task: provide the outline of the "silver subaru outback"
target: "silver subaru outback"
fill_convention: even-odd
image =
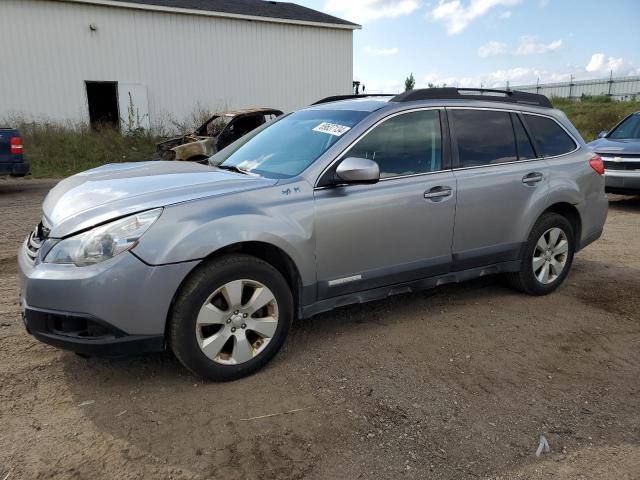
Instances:
[[[162,161],[108,165],[73,176],[59,183],[44,200],[42,221],[28,237],[18,255],[23,284],[21,303],[26,330],[41,341],[85,355],[112,356],[170,349],[189,370],[210,380],[231,380],[250,374],[266,364],[282,347],[294,318],[306,318],[334,308],[492,274],[503,274],[515,288],[531,295],[546,295],[560,286],[570,271],[574,254],[600,237],[607,213],[602,160],[591,152],[563,113],[554,109],[546,97],[518,92],[418,89],[393,97],[332,97],[260,127],[210,158],[208,164]]]

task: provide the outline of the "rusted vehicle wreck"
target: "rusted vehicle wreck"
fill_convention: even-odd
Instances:
[[[215,153],[260,126],[275,119],[283,114],[281,110],[266,108],[255,108],[242,110],[217,113],[210,118],[193,133],[173,138],[157,144],[157,150],[162,160],[177,160],[202,162]]]

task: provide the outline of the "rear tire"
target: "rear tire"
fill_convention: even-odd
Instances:
[[[546,295],[554,291],[563,283],[571,268],[575,251],[575,235],[571,223],[562,215],[550,212],[545,214],[538,219],[531,232],[523,255],[520,271],[507,274],[506,279],[512,287],[527,294],[537,296]]]
[[[292,294],[285,279],[274,267],[255,257],[239,254],[225,256],[205,263],[195,270],[182,287],[173,308],[169,324],[168,341],[178,360],[193,373],[213,381],[228,381],[238,379],[256,372],[272,359],[284,344],[292,322],[294,311]]]

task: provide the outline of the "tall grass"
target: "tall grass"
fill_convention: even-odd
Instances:
[[[85,170],[111,163],[143,161],[157,159],[156,144],[166,138],[179,134],[185,134],[193,131],[213,115],[212,111],[197,103],[191,114],[181,122],[168,115],[162,127],[156,127],[150,133],[140,128],[131,128],[128,133],[122,133],[117,129],[106,127],[95,130],[81,123],[58,123],[47,121],[28,121],[19,116],[14,116],[0,122],[0,123],[17,127],[20,131],[24,141],[26,159],[30,162],[33,178],[66,177]]]
[[[563,110],[587,142],[594,140],[601,131],[610,129],[621,120],[629,114],[640,110],[640,102],[636,101],[631,101],[621,102],[611,101],[611,97],[586,97],[578,101],[560,98],[551,98],[552,102],[556,108]]]
[[[132,162],[157,158],[155,145],[159,139],[153,135],[142,132],[134,135],[124,135],[114,128],[105,128],[94,130],[81,126],[73,126],[48,123],[17,123],[25,144],[25,156],[31,164],[33,176],[37,178],[48,177],[65,177],[92,168],[109,163]]]

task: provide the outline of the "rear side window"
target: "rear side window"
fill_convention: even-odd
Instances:
[[[518,157],[513,128],[509,112],[482,110],[450,110],[450,117],[453,121],[458,150],[459,168],[472,167],[516,161]]]
[[[375,161],[379,164],[381,178],[386,178],[438,171],[442,169],[442,151],[440,119],[438,110],[426,110],[402,114],[385,121],[368,133],[346,154],[350,157],[368,158]]]
[[[559,124],[555,121],[549,118],[533,115],[525,114],[526,122],[534,138],[537,148],[544,157],[556,156],[568,153],[576,149],[577,145]]]
[[[518,115],[512,113],[511,116],[516,137],[517,147],[519,159],[522,160],[534,159],[536,156],[530,140],[528,135],[522,124],[522,122]]]

